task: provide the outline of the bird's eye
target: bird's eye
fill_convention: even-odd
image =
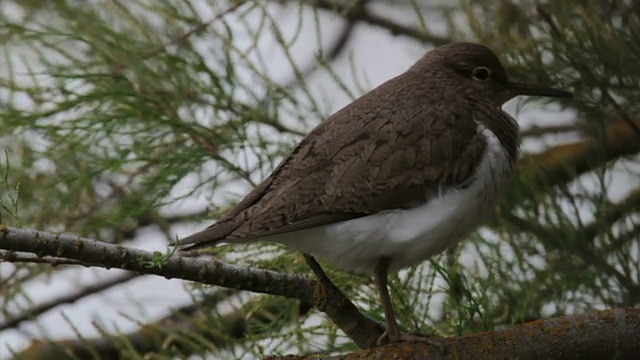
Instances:
[[[474,79],[482,81],[484,81],[488,79],[490,75],[490,70],[485,67],[478,67],[473,70],[472,76],[473,74]]]

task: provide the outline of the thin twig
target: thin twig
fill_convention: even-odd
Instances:
[[[21,252],[9,251],[0,251],[0,263],[4,262],[11,263],[23,263],[46,264],[53,266],[68,265],[86,265],[83,262],[71,259],[49,256],[38,257],[34,254]],[[2,330],[1,325],[0,326],[0,330]]]
[[[309,77],[322,67],[317,64],[330,62],[336,59],[346,46],[353,33],[356,21],[350,18],[347,18],[344,27],[338,36],[334,40],[333,44],[329,46],[328,50],[322,52],[322,57],[313,61],[307,68],[300,71],[300,75],[305,78]],[[286,90],[291,90],[300,83],[299,78],[295,76],[290,80],[286,81],[281,87]],[[268,124],[279,130],[276,124]]]
[[[233,4],[207,21],[199,24],[185,33],[179,34],[175,36],[165,43],[155,48],[150,50],[141,56],[141,59],[145,60],[153,57],[165,51],[169,46],[178,44],[186,40],[193,35],[197,34],[203,31],[216,21],[221,19],[227,15],[235,11],[240,7],[248,1],[237,1]]]
[[[605,83],[599,82],[597,85],[604,99],[608,101],[613,107],[617,113],[629,126],[636,134],[640,139],[640,127],[622,107],[611,94]],[[550,27],[552,36],[560,43],[566,43],[566,39],[553,19],[553,16],[546,11],[542,6],[538,5],[536,8],[539,16]],[[582,72],[584,78],[598,79],[598,76],[594,75],[592,68],[586,64],[572,56],[571,52],[567,52],[566,57],[578,71]]]

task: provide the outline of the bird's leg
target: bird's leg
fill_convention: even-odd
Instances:
[[[376,285],[378,288],[382,305],[384,309],[386,324],[386,329],[377,341],[377,345],[381,345],[388,340],[389,342],[412,341],[430,341],[426,336],[407,334],[403,334],[397,324],[393,308],[387,286],[387,278],[390,261],[389,257],[383,257],[376,266],[374,275]],[[339,292],[340,291],[332,282],[319,264],[311,254],[303,253],[305,260],[316,276],[322,287],[325,291],[332,288]],[[438,343],[433,344],[439,347]]]
[[[377,346],[385,343],[387,339],[389,342],[410,341],[426,341],[427,338],[421,336],[401,333],[400,329],[397,323],[387,285],[388,273],[390,262],[390,257],[382,257],[375,268],[374,276],[376,285],[378,289],[381,302],[385,313],[386,329],[377,341]]]
[[[381,302],[385,313],[386,329],[376,343],[380,346],[386,338],[391,342],[395,342],[399,341],[401,333],[396,321],[394,312],[387,286],[388,272],[390,262],[390,258],[386,257],[383,257],[376,266],[374,274],[375,283],[378,289]]]

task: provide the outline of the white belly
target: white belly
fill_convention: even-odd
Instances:
[[[281,243],[297,250],[311,254],[344,269],[357,272],[372,273],[380,258],[391,257],[390,270],[394,271],[417,264],[437,254],[454,245],[465,235],[476,227],[494,208],[501,193],[509,180],[513,167],[495,134],[482,125],[478,124],[479,129],[485,136],[488,142],[487,150],[476,172],[474,181],[464,190],[451,190],[421,206],[408,210],[391,210],[347,221],[273,237],[265,240]]]

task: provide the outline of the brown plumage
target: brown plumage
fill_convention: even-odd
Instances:
[[[504,68],[494,53],[484,46],[467,43],[445,45],[430,52],[404,73],[386,82],[335,113],[310,132],[263,182],[215,224],[204,230],[181,240],[180,244],[187,249],[206,247],[221,242],[277,241],[302,251],[315,253],[348,269],[362,269],[375,272],[387,318],[389,340],[409,339],[399,333],[386,292],[386,272],[419,262],[454,244],[468,231],[478,224],[484,214],[494,205],[512,170],[518,154],[518,126],[512,118],[501,110],[501,106],[516,95],[532,95],[566,97],[571,95],[563,91],[510,81]],[[468,213],[438,212],[447,202],[472,206]],[[443,200],[430,209],[429,203]]]

